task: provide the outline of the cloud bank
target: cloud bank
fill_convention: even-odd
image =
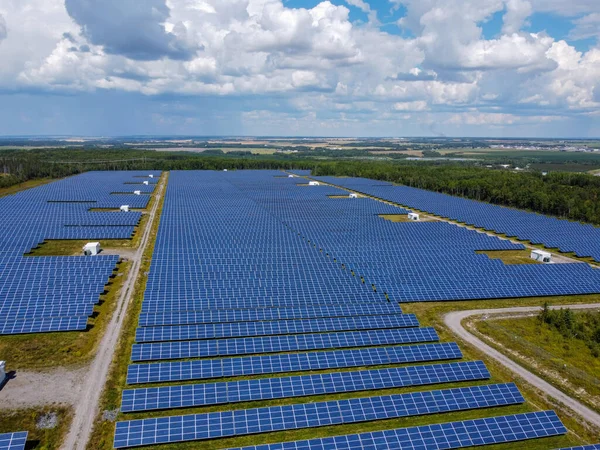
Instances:
[[[159,99],[168,97],[184,109],[197,102],[210,103],[226,97],[237,103],[237,117],[249,133],[263,133],[271,125],[273,130],[320,130],[334,135],[345,130],[366,130],[386,134],[427,134],[433,123],[453,135],[483,127],[491,133],[549,129],[552,122],[571,123],[588,134],[600,131],[594,114],[600,106],[600,47],[597,42],[584,50],[578,50],[574,41],[600,38],[600,3],[594,0],[573,0],[567,3],[557,0],[392,0],[377,11],[369,0],[322,1],[312,8],[291,8],[279,0],[32,0],[0,4],[0,91],[15,93],[34,92],[38,95],[79,95],[111,91]],[[545,33],[528,31],[530,17],[543,13],[562,17],[572,25],[566,41]],[[490,38],[483,33],[487,22],[500,14],[502,22],[500,31]],[[400,5],[405,13],[391,25],[380,23]],[[363,15],[364,20],[351,20],[351,10]],[[260,106],[253,109],[251,100],[260,98]],[[235,105],[228,105],[228,115],[236,111]]]

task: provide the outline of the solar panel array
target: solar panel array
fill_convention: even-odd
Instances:
[[[514,384],[509,384],[480,386],[432,391],[334,401],[217,412],[192,415],[117,422],[114,443],[115,448],[121,448],[162,443],[209,439],[305,428],[309,428],[438,413],[518,404],[525,401]]]
[[[141,218],[140,211],[123,214],[107,211],[90,211],[91,208],[118,208],[123,204],[141,208],[145,207],[150,197],[133,195],[134,186],[149,195],[155,187],[142,185],[141,172],[90,172],[0,198],[0,334],[12,334],[84,330],[87,326],[87,321],[114,271],[119,258],[115,255],[99,255],[92,258],[64,256],[23,256],[47,239],[80,239],[93,240],[130,238]],[[130,195],[111,195],[114,190],[129,190]],[[124,184],[129,182],[139,182],[140,186]]]
[[[372,432],[299,441],[251,446],[230,450],[352,450],[375,449],[419,450],[443,450],[506,443],[566,434],[566,429],[553,411],[539,412],[439,424]]]
[[[316,179],[352,189],[370,195],[447,218],[531,242],[535,244],[542,244],[549,248],[557,248],[564,252],[572,252],[581,257],[593,257],[596,261],[600,261],[600,229],[591,225],[574,222],[516,209],[504,207],[406,186],[378,186],[376,181],[362,178],[317,177]]]
[[[116,422],[115,448],[218,438],[250,434],[518,404],[524,400],[514,384],[483,384],[490,376],[482,362],[458,362],[462,355],[456,343],[440,343],[434,328],[420,326],[415,316],[403,313],[388,286],[403,288],[416,279],[425,287],[447,294],[447,261],[433,251],[441,243],[460,256],[452,264],[485,265],[469,278],[483,286],[512,284],[506,272],[494,275],[491,283],[480,282],[485,274],[501,268],[498,262],[490,262],[474,250],[516,248],[510,242],[444,224],[424,228],[381,220],[380,214],[404,214],[408,211],[370,199],[337,199],[346,192],[327,186],[306,186],[306,180],[287,177],[276,171],[171,172],[126,381],[137,387],[123,392],[121,412],[135,419]],[[346,394],[359,391],[358,398],[181,415],[173,415],[173,409],[207,407],[225,409],[224,405],[320,395]],[[479,381],[477,386],[374,396],[369,391]],[[539,436],[558,434],[555,422],[532,415]],[[439,258],[418,266],[413,255],[422,251]],[[370,268],[381,275],[376,284],[368,277]],[[157,387],[138,386],[147,383],[166,383]],[[258,380],[234,379],[262,375]],[[196,380],[203,383],[176,384]]]
[[[24,450],[25,448],[28,432],[15,432],[13,433],[6,433],[0,434],[0,450]]]
[[[354,372],[337,372],[323,374],[226,382],[124,390],[121,411],[126,412],[189,407],[228,403],[296,397],[358,391],[374,390],[451,382],[484,380],[491,376],[481,361],[433,365],[415,366],[396,368],[358,371]]]
[[[356,206],[335,208],[331,202],[347,205],[358,205],[363,202],[380,203],[367,198],[340,200],[332,200],[320,195],[319,191],[331,189],[328,185],[305,189],[308,193],[298,200],[297,188],[282,185],[286,180],[279,180],[277,193],[248,191],[249,195],[275,215],[282,218],[288,226],[315,244],[337,262],[395,300],[403,302],[456,300],[561,295],[600,293],[600,271],[586,264],[522,265],[506,265],[501,261],[475,252],[487,250],[517,250],[525,247],[492,236],[439,221],[427,222],[394,223],[369,214],[355,214]],[[394,201],[402,200],[392,195],[400,187],[392,186],[372,186],[373,180],[323,177],[317,179],[328,182],[335,182],[368,194],[375,192],[381,197]],[[317,222],[310,217],[320,217]],[[406,212],[398,208],[398,214]],[[417,205],[426,210],[425,205]]]

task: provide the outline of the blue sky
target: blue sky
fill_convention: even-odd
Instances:
[[[586,137],[600,137],[600,2],[594,0],[185,0],[32,0],[0,2],[0,135],[46,134],[103,136],[137,134],[396,136],[432,135]]]

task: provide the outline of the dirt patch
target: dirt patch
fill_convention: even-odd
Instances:
[[[79,399],[81,387],[86,376],[88,367],[71,370],[61,368],[51,371],[38,372],[18,371],[13,378],[8,380],[0,392],[0,410],[9,410],[51,405],[74,405]]]
[[[110,248],[108,249],[102,249],[101,255],[117,255],[128,260],[133,260],[136,256],[136,249],[130,248]]]
[[[419,215],[419,219],[420,220],[416,221],[409,219],[407,214],[382,214],[378,216],[385,220],[397,223],[408,222],[412,223],[427,222],[435,221],[436,219],[432,218],[428,216]]]

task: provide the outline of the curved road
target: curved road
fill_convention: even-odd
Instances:
[[[149,214],[149,219],[144,230],[141,242],[136,252],[131,269],[123,286],[113,315],[100,343],[97,353],[90,366],[81,390],[81,396],[75,408],[73,420],[68,434],[61,448],[67,450],[85,450],[92,431],[97,412],[101,394],[104,388],[110,367],[128,308],[131,302],[136,280],[139,274],[142,256],[148,244],[150,235],[166,181],[166,174],[159,184],[156,193],[155,201]]]
[[[448,313],[444,316],[444,322],[449,329],[465,341],[471,344],[525,380],[530,384],[544,392],[549,396],[563,404],[594,426],[600,428],[600,415],[594,411],[553,386],[536,375],[530,372],[503,354],[482,341],[466,330],[462,325],[462,321],[469,317],[477,315],[508,313],[524,313],[541,311],[541,307],[513,307],[511,308],[468,310]],[[567,308],[574,309],[593,309],[600,308],[600,304],[581,304],[573,305],[550,306],[551,309]]]

